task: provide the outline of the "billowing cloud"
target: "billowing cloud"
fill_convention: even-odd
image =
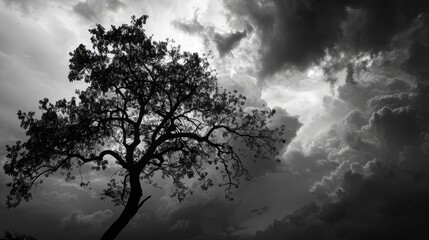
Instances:
[[[353,81],[345,81],[338,89],[338,96],[332,97],[331,102],[338,102],[332,108],[342,108],[343,117],[328,130],[311,139],[305,144],[294,143],[285,156],[289,169],[298,173],[323,171],[323,176],[311,186],[310,191],[319,197],[320,203],[307,205],[278,221],[274,221],[270,227],[252,237],[231,237],[231,239],[313,239],[355,239],[416,238],[428,227],[424,220],[427,209],[427,201],[429,177],[428,147],[429,113],[425,105],[429,98],[429,84],[419,79],[414,83],[409,79],[403,80],[382,74],[375,68],[361,76],[355,76]],[[327,114],[338,114],[331,109],[327,109]]]
[[[416,238],[425,232],[428,225],[425,220],[428,209],[427,205],[429,190],[429,133],[429,111],[424,106],[429,97],[428,84],[420,82],[412,88],[396,79],[375,78],[369,81],[372,86],[371,90],[379,93],[372,97],[365,90],[360,93],[360,100],[367,99],[367,104],[358,104],[360,109],[353,109],[338,123],[333,125],[330,130],[312,139],[306,148],[296,148],[285,155],[290,168],[298,172],[318,172],[324,165],[325,169],[324,176],[313,184],[310,190],[324,201],[307,205],[286,216],[281,220],[276,220],[267,228],[250,237],[238,236],[230,236],[226,239],[358,239],[389,239]],[[365,85],[365,79],[356,79],[356,85]],[[344,101],[357,102],[355,98],[344,98]],[[326,172],[326,168],[334,170]]]
[[[259,33],[261,42],[259,48],[261,54],[262,76],[271,75],[287,67],[292,67],[303,70],[315,63],[319,63],[329,52],[343,52],[355,54],[360,52],[377,53],[381,51],[392,49],[393,40],[405,31],[415,27],[415,22],[423,13],[427,13],[429,4],[424,1],[405,1],[401,0],[389,1],[347,1],[335,0],[322,2],[313,0],[303,1],[294,0],[290,1],[279,1],[275,0],[265,1],[235,1],[225,0],[225,5],[230,12],[231,19],[240,18],[246,18],[255,28]],[[420,43],[413,45],[409,62],[426,57],[423,52],[416,50],[426,47]],[[412,68],[413,64],[407,64]]]
[[[364,108],[368,101],[374,97],[378,97],[387,95],[392,94],[397,94],[408,91],[410,89],[410,85],[406,82],[402,80],[395,78],[390,78],[383,76],[373,78],[366,81],[355,82],[355,84],[347,83],[338,87],[338,94],[340,99],[344,101],[352,107],[361,109]]]
[[[414,88],[410,89],[409,85],[397,79],[389,79],[380,78],[364,82],[360,81],[350,87],[348,83],[339,87],[339,97],[352,106],[361,110],[351,110],[339,124],[331,126],[331,140],[336,144],[329,147],[325,143],[315,142],[318,149],[322,149],[326,161],[334,163],[338,166],[330,173],[314,184],[311,190],[319,195],[333,195],[340,184],[340,180],[345,172],[351,170],[366,176],[370,174],[370,167],[375,161],[387,166],[398,166],[407,149],[420,148],[422,137],[428,129],[426,122],[429,117],[427,110],[421,107],[422,99],[426,99],[428,94],[425,87],[421,84]],[[373,86],[364,91],[360,91],[358,86],[363,86],[367,84]],[[343,91],[349,87],[356,91]]]

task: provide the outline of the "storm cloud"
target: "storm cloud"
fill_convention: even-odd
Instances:
[[[348,109],[342,118],[331,126],[328,131],[323,132],[309,141],[307,145],[292,149],[285,154],[286,162],[290,170],[300,174],[307,172],[319,173],[324,171],[323,176],[308,189],[317,197],[318,202],[307,205],[280,220],[275,221],[265,230],[257,232],[254,237],[231,237],[231,239],[356,239],[392,239],[415,238],[423,234],[429,225],[425,219],[429,211],[427,203],[429,191],[429,111],[425,106],[429,99],[429,84],[417,77],[415,82],[411,81],[412,76],[406,74],[407,81],[394,77],[388,77],[375,68],[360,77],[356,76],[353,81],[346,81],[337,88],[338,95],[334,98],[337,103],[334,108]],[[332,114],[329,110],[326,114]]]
[[[427,43],[427,39],[416,42],[409,35],[405,36],[405,32],[415,29],[419,18],[426,18],[429,5],[428,1],[407,1],[403,0],[387,1],[380,0],[376,1],[335,0],[323,1],[308,0],[304,1],[293,0],[287,1],[276,0],[262,1],[248,1],[242,0],[238,1],[224,0],[225,5],[232,15],[231,19],[238,18],[244,18],[254,26],[260,37],[260,44],[259,49],[262,68],[260,74],[264,76],[269,76],[286,68],[295,68],[299,70],[304,70],[313,64],[319,64],[327,55],[335,55],[340,52],[352,55],[362,53],[376,54],[382,51],[388,51],[394,48],[393,44],[402,37],[401,41],[412,40],[409,61],[404,64],[414,71],[411,63],[427,58],[427,54],[416,49],[425,49],[427,45],[420,42]],[[428,38],[426,34],[420,38]]]
[[[394,239],[417,238],[423,234],[429,226],[426,219],[429,209],[427,204],[429,192],[429,111],[425,106],[429,99],[429,84],[423,81],[418,81],[411,85],[401,79],[381,77],[371,74],[361,78],[356,78],[354,83],[346,82],[338,88],[338,101],[350,110],[341,120],[332,125],[330,129],[311,139],[307,145],[292,149],[284,155],[289,169],[296,174],[311,173],[315,175],[322,172],[322,177],[313,184],[309,189],[318,199],[317,203],[308,204],[283,218],[275,221],[267,228],[250,237],[238,236],[230,236],[225,239],[373,239]]]
[[[397,174],[393,175],[389,172],[376,174],[364,180],[359,174],[349,171],[344,174],[343,188],[349,187],[350,191],[341,191],[340,201],[320,206],[314,203],[306,205],[280,220],[276,220],[267,230],[257,232],[255,236],[250,238],[230,238],[234,239],[256,239],[260,240],[267,239],[387,239],[399,239],[418,238],[423,235],[428,226],[426,219],[427,213],[429,209],[427,204],[429,191],[427,178],[418,180],[408,176]]]

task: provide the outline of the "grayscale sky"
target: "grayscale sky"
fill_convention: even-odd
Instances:
[[[147,33],[157,40],[173,39],[185,51],[211,53],[210,64],[216,70],[220,87],[234,89],[247,96],[249,108],[266,105],[278,111],[273,124],[286,124],[288,141],[277,156],[282,162],[249,159],[245,161],[254,177],[235,191],[233,201],[225,200],[224,189],[215,187],[206,192],[198,190],[182,202],[170,197],[171,181],[155,176],[160,188],[145,186],[144,191],[152,196],[117,239],[364,239],[413,238],[428,228],[429,172],[429,16],[429,1],[406,0],[205,0],[168,1],[164,0],[56,0],[0,0],[0,166],[7,162],[5,145],[26,137],[15,114],[19,110],[37,112],[39,100],[47,97],[53,101],[73,96],[75,89],[86,87],[81,83],[67,81],[69,53],[81,43],[91,46],[89,30],[99,23],[106,27],[130,22],[130,16],[148,15]],[[1,171],[0,179],[0,230],[13,229],[44,239],[97,239],[122,211],[107,200],[99,200],[99,194],[114,172],[108,170],[99,172],[84,171],[84,177],[92,182],[84,189],[77,182],[65,182],[61,175],[51,177],[33,191],[34,199],[13,209],[6,209],[7,183],[10,179]]]

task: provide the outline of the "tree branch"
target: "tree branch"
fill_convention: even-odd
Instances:
[[[87,163],[93,161],[99,161],[103,160],[104,156],[109,155],[110,155],[116,159],[122,167],[128,169],[128,165],[127,164],[119,154],[112,150],[104,150],[97,156],[91,157],[89,158],[85,158],[84,156],[75,153],[66,155],[71,158],[73,157],[78,158],[84,162],[82,163]]]
[[[148,196],[139,203],[138,208],[142,208],[141,207],[147,200],[151,198],[151,195]]]

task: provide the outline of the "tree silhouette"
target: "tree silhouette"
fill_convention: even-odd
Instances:
[[[189,178],[197,178],[205,191],[214,184],[208,173],[207,169],[218,169],[223,181],[219,185],[224,186],[228,198],[232,187],[238,186],[240,178],[247,177],[248,172],[242,162],[242,157],[253,153],[256,157],[273,156],[277,151],[275,146],[282,141],[283,128],[269,128],[269,120],[276,112],[267,108],[245,108],[245,97],[236,91],[230,92],[218,88],[215,73],[209,66],[207,58],[194,53],[182,52],[179,47],[171,46],[171,41],[155,41],[146,35],[143,27],[148,16],[137,18],[133,16],[130,25],[113,26],[107,32],[101,24],[90,30],[93,49],[89,50],[82,43],[71,53],[69,78],[70,82],[85,81],[89,86],[84,90],[76,90],[77,98],[59,100],[54,105],[46,98],[40,101],[41,117],[36,119],[34,112],[18,112],[18,117],[29,139],[24,143],[19,141],[13,146],[7,146],[8,160],[3,170],[14,179],[8,184],[10,192],[7,198],[8,207],[16,207],[23,200],[31,200],[31,188],[41,183],[40,178],[49,176],[59,171],[70,181],[76,178],[74,170],[89,163],[94,171],[103,170],[110,166],[109,159],[116,164],[116,178],[112,178],[101,194],[102,198],[109,197],[116,204],[125,206],[119,217],[104,234],[101,239],[114,239],[150,196],[143,197],[141,181],[151,182],[155,172],[161,172],[163,177],[171,178],[174,184],[173,195],[181,200],[192,190],[182,180]],[[82,187],[90,183],[81,181]],[[247,148],[242,150],[239,145]]]
[[[2,239],[1,237],[0,240],[36,240],[38,239],[30,235],[20,233],[15,230],[11,229],[7,229],[3,234],[4,234]]]

